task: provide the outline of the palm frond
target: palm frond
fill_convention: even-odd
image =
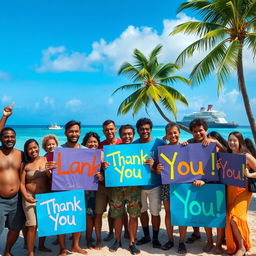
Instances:
[[[152,85],[148,87],[147,92],[148,97],[149,97],[156,101],[157,103],[160,99],[160,94],[158,90],[158,87],[154,85]]]
[[[188,106],[188,103],[185,97],[183,96],[185,95],[183,95],[175,89],[169,86],[162,84],[161,83],[161,87],[164,87],[169,94],[173,96],[172,97],[176,100],[179,101],[184,104]]]
[[[143,89],[140,93],[139,97],[136,100],[133,106],[133,110],[132,114],[133,116],[137,114],[137,113],[143,106],[147,107],[149,100],[149,98],[146,92],[146,88],[143,88]]]
[[[174,71],[179,69],[179,66],[177,64],[173,63],[168,63],[164,65],[163,64],[159,64],[157,69],[158,69],[156,73],[154,74],[154,78],[160,79],[165,77],[174,72]]]
[[[182,32],[186,34],[194,34],[200,37],[204,36],[204,35],[213,30],[226,28],[225,27],[225,26],[208,22],[198,21],[187,21],[189,22],[185,22],[176,26],[171,33],[171,35],[175,35]]]
[[[117,114],[120,115],[120,114],[123,115],[127,114],[133,106],[140,94],[143,89],[144,88],[141,88],[139,89],[127,97],[120,105],[118,109],[118,110]]]
[[[208,49],[213,47],[215,45],[215,41],[208,38],[201,38],[190,45],[182,51],[179,55],[176,60],[176,63],[180,66],[181,66],[185,63],[186,59],[192,56],[195,52],[196,51],[208,51]]]
[[[211,50],[209,54],[194,67],[190,75],[190,78],[193,84],[201,83],[210,73],[215,71],[221,62],[221,61],[225,56],[226,47],[225,45],[228,40],[224,40]]]
[[[217,75],[218,79],[218,85],[217,89],[218,93],[222,90],[224,83],[229,75],[231,74],[232,69],[235,69],[237,65],[238,56],[239,48],[239,44],[240,44],[238,40],[234,40],[227,49],[224,57],[220,63],[220,64]]]
[[[178,82],[176,81],[178,80],[188,85],[192,84],[190,83],[192,82],[188,79],[181,76],[169,76],[171,77],[167,77],[161,78],[159,80],[160,82],[171,83],[173,84]]]
[[[256,56],[256,33],[252,33],[245,39],[244,44],[248,46],[248,50],[249,49],[251,50],[253,54],[253,58],[255,58]]]
[[[113,95],[117,92],[121,90],[132,89],[136,89],[136,90],[142,86],[144,84],[140,83],[136,83],[138,84],[128,84],[121,86],[115,90],[112,94]]]
[[[148,61],[147,59],[142,52],[141,52],[137,49],[135,49],[133,53],[134,55],[135,63],[135,67],[139,69],[141,69],[147,66]]]

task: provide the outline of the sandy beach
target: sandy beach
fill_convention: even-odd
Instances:
[[[174,240],[175,246],[168,251],[164,251],[159,249],[153,249],[151,243],[138,247],[141,251],[141,255],[145,256],[152,255],[163,255],[161,256],[170,255],[181,255],[177,253],[178,239],[178,230],[176,226],[174,229]],[[251,238],[253,247],[250,252],[248,252],[247,256],[256,256],[256,227],[255,223],[256,215],[256,193],[253,197],[248,215],[249,226],[251,231]],[[109,252],[108,247],[114,242],[112,241],[103,243],[103,249],[99,251],[95,250],[90,250],[86,249],[89,255],[95,256],[112,255],[123,256],[127,256],[131,255],[127,249],[129,244],[127,239],[122,238],[122,245],[123,249],[119,249],[114,253]],[[188,253],[186,255],[190,256],[195,255],[206,255],[210,256],[215,254],[208,253],[202,253],[202,248],[207,239],[201,227],[201,232],[202,238],[194,243],[192,244],[187,244],[187,249]],[[46,256],[56,256],[58,253],[59,247],[51,244],[54,241],[55,237],[48,237],[46,241],[46,246],[52,249],[52,253],[44,253],[36,251],[35,255]],[[26,256],[26,250],[22,248],[24,240],[21,234],[12,251],[14,256]],[[164,218],[164,210],[162,207],[161,214],[161,223],[159,239],[162,244],[167,241],[167,237],[165,229]],[[0,238],[0,256],[2,256],[7,231],[6,228]],[[108,228],[106,215],[103,219],[102,237],[105,238]],[[82,248],[86,248],[85,233],[83,232],[81,239],[81,243]],[[140,238],[143,234],[141,226],[140,225],[137,234],[137,238]],[[67,241],[67,248],[70,248],[71,242],[68,238]],[[77,256],[82,254],[71,253],[67,255],[73,256],[77,255]],[[192,230],[193,229],[189,228],[187,236],[191,234]],[[216,234],[215,229],[212,231]],[[95,234],[92,236],[95,237]],[[38,239],[36,243],[38,243]]]

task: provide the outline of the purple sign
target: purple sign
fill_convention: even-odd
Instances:
[[[246,165],[246,157],[247,156],[238,154],[222,153],[218,153],[218,162],[221,167],[219,170],[219,177],[220,183],[221,183],[238,187],[246,188],[246,175],[245,177],[244,172]]]
[[[159,162],[164,166],[164,170],[161,173],[162,180],[162,184],[181,183],[193,182],[194,180],[201,179],[205,179],[209,181],[219,181],[218,172],[215,164],[216,162],[216,143],[211,143],[207,146],[203,146],[201,142],[184,146],[180,145],[170,145],[162,146],[158,147],[159,157]]]
[[[98,181],[94,174],[100,171],[101,161],[101,151],[96,149],[89,149],[81,148],[77,149],[71,148],[56,148],[54,152],[54,160],[57,164],[57,168],[53,169],[52,190],[80,190],[78,189],[87,190],[98,190]]]

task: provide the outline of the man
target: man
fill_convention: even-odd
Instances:
[[[103,132],[106,138],[103,142],[102,140],[99,147],[102,150],[104,145],[114,145],[121,144],[122,142],[122,140],[118,138],[116,138],[116,129],[115,122],[112,120],[107,120],[103,122]]]
[[[61,145],[61,147],[68,148],[83,148],[83,146],[78,143],[78,141],[80,137],[80,132],[81,126],[80,122],[78,122],[73,120],[66,123],[65,128],[65,134],[67,138],[67,142],[65,144]],[[73,233],[72,246],[72,247],[71,251],[74,252],[86,255],[88,253],[79,246],[79,241],[81,233],[82,232],[75,232],[77,233]],[[59,256],[66,256],[67,252],[65,242],[65,236],[67,235],[60,235],[58,236],[60,248],[60,252]],[[52,162],[47,162],[50,163]]]
[[[112,246],[108,249],[112,252],[116,252],[119,247],[122,247],[121,242],[121,234],[123,222],[123,218],[122,217],[125,212],[125,205],[127,202],[127,211],[130,217],[128,226],[130,239],[129,250],[133,255],[139,254],[141,252],[136,247],[135,242],[135,238],[137,230],[138,224],[138,218],[141,214],[141,189],[137,186],[130,186],[126,187],[122,187],[110,188],[111,192],[110,201],[110,208],[111,216],[114,220],[114,224],[116,239]],[[122,144],[128,144],[132,143],[135,133],[134,129],[131,125],[127,124],[128,125],[122,125],[119,129],[119,134],[122,140]]]
[[[0,148],[0,236],[3,231],[5,226],[9,228],[6,244],[4,256],[11,256],[11,250],[14,244],[19,237],[19,233],[23,226],[25,221],[24,215],[21,202],[21,197],[19,194],[20,182],[19,173],[23,158],[23,154],[20,150],[14,149],[16,141],[16,135],[15,131],[11,128],[3,128],[8,118],[12,113],[12,106],[4,109],[2,118],[0,121],[0,138],[2,145]]]
[[[101,250],[102,246],[101,236],[102,222],[102,218],[103,214],[106,210],[107,205],[109,202],[110,195],[110,191],[107,187],[106,189],[104,182],[100,182],[99,185],[98,191],[96,193],[95,219],[95,226],[96,238],[97,240],[95,249]],[[105,140],[100,143],[99,148],[102,149],[104,145],[116,145],[122,143],[121,139],[117,138],[116,137],[116,129],[115,122],[112,120],[107,120],[103,122],[103,132],[106,138]],[[113,239],[113,220],[110,215],[110,213],[108,213],[109,234],[104,239],[104,241],[109,241]],[[105,168],[103,162],[103,169]]]
[[[210,140],[207,136],[208,125],[203,119],[197,118],[190,122],[189,128],[193,136],[193,138],[188,140],[187,142],[188,144],[195,143],[201,143],[206,146],[210,143],[212,142],[216,143],[216,150],[224,152],[225,150],[224,146],[217,140],[211,139]],[[207,237],[207,244],[203,247],[203,251],[207,253],[209,253],[212,249],[214,247],[213,243],[212,230],[211,228],[205,228],[206,233]],[[197,240],[201,238],[200,232],[200,228],[198,227],[193,227],[193,232],[186,242],[188,243],[192,243]],[[218,229],[217,242],[216,247],[220,252],[222,251],[222,247],[221,246],[224,234],[224,229]],[[206,180],[196,180],[192,183],[196,186],[199,187],[205,184]]]
[[[161,176],[155,173],[157,172],[152,172],[152,185],[144,186],[141,187],[141,197],[142,203],[141,216],[140,218],[144,234],[144,237],[137,241],[137,245],[142,245],[151,241],[149,229],[149,218],[147,210],[149,209],[151,213],[152,224],[153,230],[153,238],[152,242],[153,248],[160,248],[161,245],[158,239],[159,230],[160,226],[160,215],[159,215],[161,208],[160,192],[161,188]],[[158,151],[156,147],[167,144],[163,140],[159,139],[154,139],[151,137],[151,133],[153,125],[151,120],[147,118],[142,118],[137,121],[136,125],[137,131],[140,137],[140,138],[132,143],[149,143],[152,149],[151,154],[155,162],[154,166],[156,166],[157,156],[158,158]]]

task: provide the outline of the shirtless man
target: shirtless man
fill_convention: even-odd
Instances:
[[[7,119],[12,113],[12,107],[8,107],[4,109],[2,118],[0,121],[0,140],[2,144],[0,148],[0,235],[3,231],[5,226],[9,228],[6,244],[4,256],[11,256],[11,251],[12,247],[18,238],[19,236],[19,232],[22,228],[25,220],[23,210],[22,211],[21,199],[18,192],[19,192],[20,185],[19,172],[22,161],[23,156],[22,152],[14,148],[16,141],[16,135],[15,131],[11,128],[3,128]]]

